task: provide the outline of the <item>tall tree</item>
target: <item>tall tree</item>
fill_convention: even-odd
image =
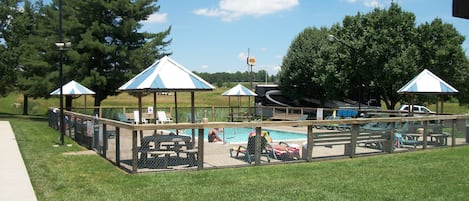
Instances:
[[[352,75],[359,76],[355,78],[355,84],[350,85],[354,94],[361,93],[361,102],[373,96],[369,92],[374,92],[385,102],[387,109],[393,109],[402,97],[396,91],[401,87],[415,75],[418,71],[418,67],[415,61],[418,56],[418,51],[414,44],[416,39],[415,22],[415,17],[412,13],[403,11],[396,3],[392,3],[388,9],[381,9],[377,8],[373,11],[367,14],[363,15],[359,13],[355,16],[348,16],[343,20],[342,27],[336,32],[339,37],[346,41],[350,41],[357,53],[356,57],[349,60],[357,60],[357,65],[355,71]]]
[[[298,35],[293,41],[282,63],[281,70],[279,73],[280,81],[279,86],[283,93],[297,99],[306,98],[314,98],[320,100],[320,105],[324,105],[326,101],[337,97],[343,95],[342,86],[345,86],[349,83],[345,83],[340,80],[342,71],[336,69],[334,63],[331,62],[330,55],[333,55],[332,50],[329,46],[327,39],[329,32],[328,28],[306,28],[303,32]]]
[[[166,39],[170,32],[170,28],[159,33],[150,33],[141,31],[142,26],[141,22],[147,19],[149,15],[158,12],[157,0],[137,0],[133,1],[123,0],[108,1],[98,0],[88,0],[84,1],[64,1],[63,8],[64,39],[69,41],[74,45],[67,54],[64,70],[66,80],[76,79],[96,92],[95,99],[95,106],[99,106],[101,102],[109,95],[117,94],[117,88],[155,60],[169,54],[166,50],[171,41]],[[51,7],[54,11],[57,7],[55,3]]]
[[[17,73],[18,79],[16,83],[17,88],[24,94],[24,101],[23,114],[28,114],[28,97],[47,97],[47,95],[55,85],[56,76],[53,75],[56,70],[55,65],[50,65],[57,61],[56,53],[52,36],[56,33],[48,27],[42,26],[49,21],[44,14],[44,7],[41,0],[32,5],[29,1],[25,1],[21,14],[15,19],[13,36],[15,35],[18,42],[16,46],[19,52],[18,57],[18,69]]]
[[[427,23],[417,28],[415,24],[415,17],[413,13],[403,11],[396,3],[392,3],[388,9],[376,9],[369,13],[365,14],[358,13],[354,16],[346,16],[341,25],[337,24],[330,28],[330,32],[337,43],[331,44],[325,44],[321,38],[326,38],[327,33],[321,33],[316,29],[307,28],[293,41],[287,54],[283,61],[280,77],[281,88],[285,94],[289,94],[294,97],[314,97],[319,98],[321,94],[325,99],[350,97],[363,102],[368,99],[377,96],[384,101],[388,109],[393,109],[403,96],[397,93],[398,89],[424,69],[428,68],[459,88],[465,91],[469,85],[467,81],[468,63],[461,46],[464,39],[452,26],[444,23],[438,19],[434,20],[431,24]],[[469,97],[461,93],[460,101],[467,102]],[[344,85],[336,84],[340,82]]]
[[[20,18],[22,11],[18,5],[23,1],[19,0],[0,0],[0,95],[5,95],[13,89],[16,81],[16,75],[15,71],[18,66],[18,56],[20,52],[18,48],[20,39],[15,33],[16,25],[21,21]]]
[[[427,22],[417,27],[418,34],[418,38],[416,41],[420,54],[418,61],[420,68],[426,68],[459,90],[460,92],[457,96],[461,103],[469,103],[469,91],[467,79],[469,75],[469,63],[462,46],[465,38],[450,24],[443,22],[441,18],[436,18],[431,22]]]

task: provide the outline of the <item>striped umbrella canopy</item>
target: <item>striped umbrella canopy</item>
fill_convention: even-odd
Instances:
[[[120,91],[144,91],[148,92],[163,91],[188,91],[213,90],[214,88],[213,86],[201,78],[185,68],[167,56],[166,56],[158,60],[146,69],[137,75],[119,88]]]
[[[77,82],[73,80],[62,86],[63,90],[63,95],[92,95],[96,93],[94,92]],[[49,94],[51,95],[60,95],[60,88],[59,88],[54,91]]]
[[[223,93],[222,92],[222,96],[228,96],[229,100],[230,114],[230,116],[239,116],[241,112],[240,111],[241,101],[241,97],[244,96],[250,97],[251,96],[257,96],[257,94],[245,87],[239,83],[239,84],[234,87]],[[238,97],[238,114],[234,114],[233,112],[233,108],[231,106],[231,96],[235,96]],[[233,121],[233,119],[230,120]]]
[[[425,68],[420,74],[415,77],[401,88],[397,92],[401,94],[408,94],[412,97],[410,98],[411,102],[411,107],[409,107],[409,114],[413,113],[412,109],[413,94],[449,94],[458,93],[458,90],[453,87]],[[444,101],[442,97],[441,105],[440,108],[443,113],[443,103]],[[436,105],[437,112],[438,110],[438,102]]]
[[[453,87],[425,68],[420,74],[415,77],[396,92],[403,94],[409,93],[420,94],[429,94],[434,93],[439,94],[443,94],[458,93],[458,91]]]
[[[239,84],[229,90],[224,92],[222,95],[225,96],[256,96],[258,95],[247,88],[240,84]]]
[[[137,92],[138,100],[138,105],[139,111],[142,111],[142,107],[141,98],[144,92],[153,92],[153,105],[154,111],[157,111],[156,98],[156,92],[165,92],[172,91],[174,92],[175,112],[175,123],[179,123],[178,122],[177,92],[186,91],[191,93],[191,118],[193,122],[195,118],[195,114],[194,91],[209,91],[214,89],[215,87],[190,71],[167,56],[165,56],[159,60],[158,60],[119,88],[120,91]],[[195,139],[195,133],[193,128],[192,131],[192,139]],[[156,123],[156,112],[153,112],[155,121],[153,122]],[[139,112],[139,119],[142,119],[142,112]]]

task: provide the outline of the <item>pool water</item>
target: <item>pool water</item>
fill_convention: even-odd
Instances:
[[[255,129],[249,128],[225,128],[219,132],[219,137],[225,141],[225,143],[247,143],[248,139],[248,136],[251,131],[255,131]],[[264,131],[268,131],[271,137],[274,142],[287,141],[292,141],[299,140],[297,141],[306,140],[307,136],[305,134],[292,132],[278,131],[277,130],[261,129]],[[204,129],[204,135],[207,136],[210,129]]]

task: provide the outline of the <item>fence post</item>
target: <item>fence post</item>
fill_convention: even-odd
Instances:
[[[427,143],[428,139],[427,141],[428,131],[428,121],[424,121],[423,124],[423,130],[424,128],[423,137],[423,149],[426,149],[427,147]]]
[[[115,143],[116,157],[115,155],[116,159],[116,164],[119,168],[120,166],[120,127],[116,127],[115,136],[116,134],[115,139]]]
[[[255,165],[260,165],[260,154],[262,149],[261,148],[261,127],[256,127],[255,144]],[[249,147],[247,151],[249,152]]]
[[[104,158],[107,158],[107,149],[108,147],[107,128],[106,124],[103,123],[103,127],[102,132],[103,132],[102,136],[103,140],[102,138],[103,145],[102,150],[103,148],[102,153]]]
[[[455,134],[457,133],[455,133],[456,127],[456,119],[452,119],[452,128],[451,135],[452,145],[450,146],[454,147],[456,144],[456,138]]]
[[[314,139],[313,132],[313,125],[308,125],[307,128],[307,140],[306,145],[304,143],[302,146],[302,150],[303,150],[302,154],[303,160],[304,158],[307,162],[311,162],[312,160],[312,155]],[[305,146],[306,146],[306,150],[305,151]]]
[[[135,173],[137,172],[138,166],[138,158],[137,141],[137,135],[138,131],[137,130],[133,130],[132,133],[132,172]]]
[[[198,170],[202,170],[203,169],[204,157],[204,130],[203,128],[199,128],[198,131],[198,150],[197,154],[198,158],[197,157],[198,162],[197,167]],[[194,140],[193,138],[192,140]]]
[[[389,136],[387,141],[383,142],[386,144],[387,144],[386,149],[382,150],[388,153],[392,153],[394,149],[395,141],[395,122],[391,122],[391,132]]]
[[[74,134],[73,139],[76,140],[77,129],[78,123],[77,122],[77,118],[74,114],[73,118],[74,132]]]
[[[359,133],[359,124],[352,124],[351,131],[351,141],[349,145],[349,149],[346,151],[349,157],[354,157],[356,152],[357,138]],[[347,148],[347,145],[346,146]]]

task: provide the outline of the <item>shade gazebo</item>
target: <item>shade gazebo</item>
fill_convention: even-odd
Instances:
[[[154,93],[153,104],[154,111],[157,111],[156,102],[156,92],[174,92],[175,112],[175,122],[178,123],[177,98],[177,92],[191,92],[191,114],[192,123],[194,123],[194,110],[195,106],[194,101],[194,91],[209,91],[215,89],[212,85],[190,71],[167,56],[165,56],[159,60],[158,60],[130,80],[119,88],[120,91],[133,92],[137,94],[138,100],[139,119],[142,120],[142,103],[141,98],[144,93]],[[153,112],[154,116],[156,120],[156,112]],[[194,131],[192,131],[192,136],[194,140]]]
[[[240,109],[241,103],[241,97],[246,96],[248,97],[253,96],[257,96],[257,94],[253,92],[239,83],[239,84],[234,87],[223,93],[222,92],[222,96],[228,96],[229,102],[230,113],[231,121],[233,121],[234,116],[239,116],[239,113],[238,115],[234,115],[233,112],[231,105],[231,96],[238,97],[238,114]]]
[[[73,80],[62,86],[63,95],[69,96],[72,97],[77,97],[83,95],[85,95],[85,109],[86,107],[86,95],[93,95],[96,93],[95,92],[91,90],[77,82]],[[55,95],[60,96],[60,88],[57,89],[50,93],[50,95]]]
[[[411,96],[411,102],[414,94],[433,94],[440,95],[438,94],[444,95],[458,93],[458,90],[453,87],[437,76],[425,68],[424,70],[401,88],[397,92],[401,94],[407,94]],[[441,114],[443,111],[443,99],[441,105]],[[411,107],[408,109],[411,110],[413,104],[411,103]],[[437,104],[436,103],[438,109],[438,102]]]

